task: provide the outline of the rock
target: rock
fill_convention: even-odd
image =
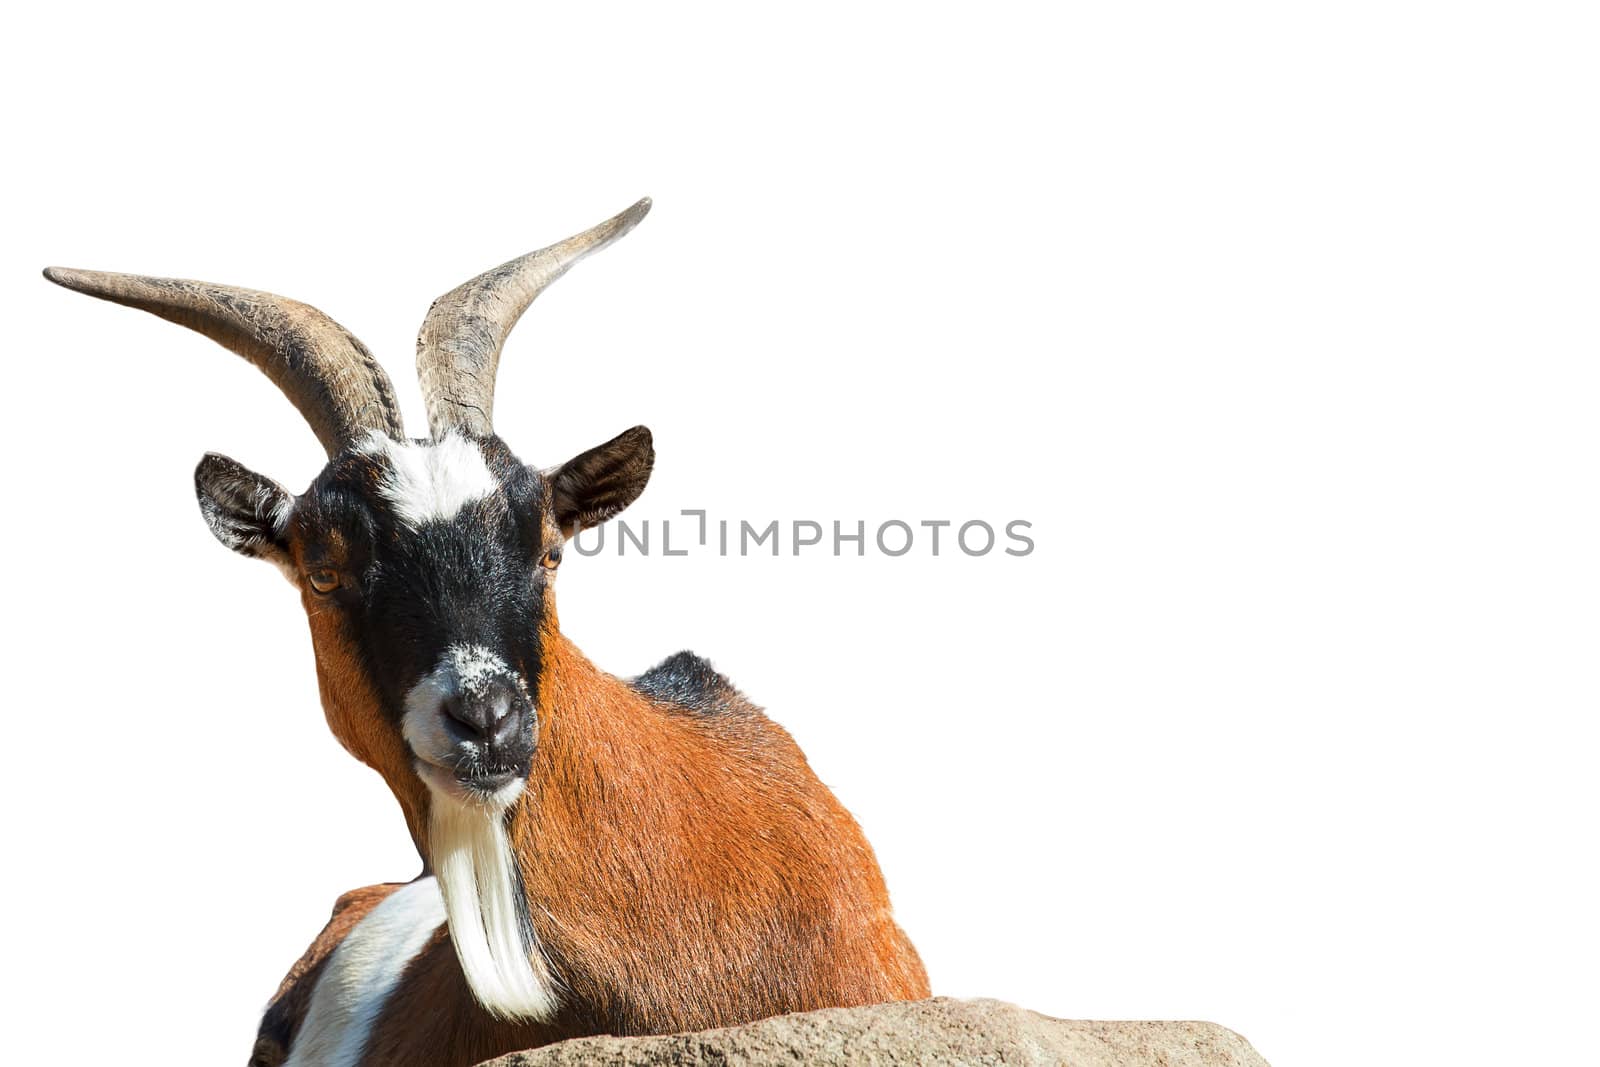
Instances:
[[[776,1017],[737,1027],[663,1036],[581,1038],[498,1058],[480,1067],[574,1067],[593,1064],[614,1067],[652,1067],[702,1064],[786,1064],[893,1067],[928,1064],[999,1065],[1059,1065],[1085,1067],[1266,1067],[1265,1062],[1239,1034],[1207,1022],[1107,1022],[1058,1020],[996,1000],[935,999],[825,1010]]]

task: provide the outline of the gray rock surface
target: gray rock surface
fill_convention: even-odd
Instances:
[[[776,1017],[737,1027],[666,1036],[582,1038],[499,1058],[482,1067],[576,1067],[583,1064],[616,1067],[710,1064],[800,1064],[826,1067],[943,1064],[980,1065],[1061,1065],[1068,1067],[1266,1067],[1265,1062],[1239,1034],[1207,1022],[1111,1022],[1059,1020],[995,1000],[936,999],[826,1010]]]

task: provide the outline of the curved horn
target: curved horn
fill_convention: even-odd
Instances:
[[[205,335],[253,363],[273,381],[303,415],[331,457],[372,429],[396,439],[403,439],[403,426],[391,383],[365,346],[331,318],[311,306],[264,292],[194,281],[51,267],[43,272],[50,281],[75,291],[151,313]]]
[[[611,219],[564,241],[513,260],[476,277],[434,301],[418,334],[417,369],[431,431],[436,440],[453,428],[480,436],[492,433],[492,403],[499,356],[507,335],[540,292],[586,255],[605,247],[627,233],[648,213],[652,202],[646,197]]]

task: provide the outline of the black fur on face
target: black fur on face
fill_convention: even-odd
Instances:
[[[547,572],[538,564],[547,546],[544,532],[546,490],[538,474],[519,464],[495,438],[496,449],[506,460],[496,472],[498,488],[490,495],[464,505],[453,517],[426,521],[414,526],[399,520],[384,500],[367,504],[366,557],[361,574],[360,632],[386,694],[397,702],[420,677],[435,668],[447,647],[470,644],[490,650],[531,683],[538,675],[537,627],[542,618]]]
[[[643,490],[654,463],[650,431],[636,427],[546,473],[524,465],[495,435],[398,442],[374,434],[337,455],[299,498],[221,455],[207,455],[195,474],[202,511],[217,538],[237,551],[274,560],[302,588],[315,633],[339,636],[318,638],[319,665],[337,651],[341,671],[357,673],[378,700],[385,728],[400,732],[430,786],[490,795],[529,771],[541,674],[541,633],[552,628],[550,585],[561,541],[620,512]]]
[[[425,441],[345,453],[333,461],[296,504],[291,529],[306,573],[329,572],[338,583],[329,593],[311,595],[311,610],[337,612],[350,649],[356,649],[391,726],[399,730],[408,711],[439,718],[437,751],[416,752],[420,759],[445,762],[462,780],[491,782],[527,775],[540,673],[540,635],[551,573],[541,559],[560,538],[549,511],[550,493],[543,475],[521,463],[497,437],[472,441],[456,438],[439,447]],[[447,710],[450,700],[504,703],[497,713],[516,719],[496,736],[494,712]],[[441,461],[439,448],[455,449],[455,461]],[[419,698],[436,706],[418,708]]]

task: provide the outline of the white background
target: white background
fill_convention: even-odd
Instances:
[[[1000,996],[1058,1016],[1216,1019],[1245,1033],[1273,1064],[1565,1062],[1590,1056],[1596,995],[1597,427],[1597,32],[1586,5],[1380,3],[994,7],[438,6],[426,15],[305,5],[37,5],[10,18],[5,49],[6,590],[7,1060],[25,1063],[111,1042],[137,1058],[199,1064],[243,1060],[262,1004],[343,889],[415,874],[415,854],[383,783],[337,748],[320,717],[303,612],[274,570],[223,551],[195,512],[190,471],[215,448],[300,489],[322,462],[315,439],[260,374],[195,334],[46,285],[46,263],[195,277],[274,290],[322,306],[385,359],[420,432],[411,340],[430,299],[472,274],[653,195],[657,208],[633,235],[557,284],[526,317],[505,354],[496,423],[527,460],[551,465],[639,421],[654,428],[660,460],[635,519],[700,507],[730,518],[1032,520],[1031,557],[572,558],[561,577],[563,627],[601,666],[628,675],[685,646],[706,654],[790,730],[867,831],[939,994]]]

